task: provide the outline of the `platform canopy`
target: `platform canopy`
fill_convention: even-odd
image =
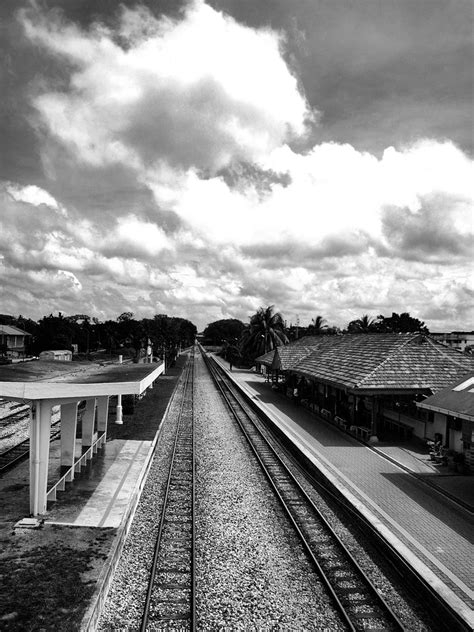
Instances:
[[[120,403],[122,394],[141,395],[164,371],[164,363],[130,364],[58,361],[45,361],[41,360],[0,366],[0,398],[26,402],[30,405],[30,511],[32,516],[45,514],[49,497],[55,499],[56,489],[63,490],[66,482],[73,482],[75,471],[83,461],[91,460],[100,447],[105,444],[110,396],[117,395]],[[57,483],[48,490],[48,470],[52,412],[60,406],[61,432],[61,467],[64,473]],[[76,460],[76,439],[78,407],[81,400],[86,401],[81,424],[81,444],[82,456]]]
[[[0,366],[0,398],[19,400],[82,399],[109,395],[142,394],[163,371],[163,363],[139,364],[123,364],[83,362],[33,361],[23,363]]]

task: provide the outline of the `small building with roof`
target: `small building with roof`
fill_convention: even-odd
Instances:
[[[32,335],[27,332],[22,330],[14,326],[0,324],[0,345],[6,347],[7,356],[14,358],[23,357],[25,354],[25,344],[27,336],[28,337]]]
[[[146,364],[126,364],[79,362],[35,361],[4,366],[0,366],[0,398],[30,404],[30,512],[34,517],[46,513],[47,501],[56,499],[56,492],[64,490],[66,483],[74,480],[75,473],[81,469],[81,465],[90,461],[106,441],[109,401],[111,396],[142,395],[164,371],[164,363]],[[48,480],[49,453],[52,413],[59,408],[61,424],[61,477],[50,486]],[[77,454],[76,431],[78,427],[78,407],[81,402],[86,402],[82,416],[80,446],[81,454]]]
[[[39,357],[40,360],[57,361],[72,361],[72,350],[47,350],[40,352]]]
[[[448,387],[416,404],[419,408],[429,411],[433,416],[433,429],[436,434],[447,438],[446,445],[457,452],[462,451],[466,464],[470,469],[474,469],[474,372],[460,380],[458,380]]]

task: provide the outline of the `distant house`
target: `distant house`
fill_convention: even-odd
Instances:
[[[39,354],[39,360],[58,361],[72,361],[72,350],[47,350]]]
[[[467,347],[474,347],[474,332],[462,332],[454,331],[456,332],[444,333],[432,333],[430,334],[433,339],[444,344],[461,351],[465,351]]]
[[[6,347],[6,353],[8,357],[15,358],[21,357],[25,355],[25,340],[27,336],[31,336],[31,334],[11,325],[4,325],[0,324],[0,345]]]

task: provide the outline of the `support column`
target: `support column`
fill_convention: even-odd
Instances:
[[[86,400],[86,407],[83,414],[82,423],[82,451],[83,453],[92,445],[94,437],[94,428],[96,405],[96,398]]]
[[[65,473],[66,469],[71,469],[66,480],[70,482],[74,479],[74,466],[77,423],[77,418],[78,402],[71,402],[73,403],[62,404],[60,413],[61,417],[61,473]]]
[[[371,425],[371,435],[369,439],[370,443],[378,443],[377,428],[377,421],[379,409],[379,402],[378,397],[372,397]]]
[[[30,435],[30,513],[34,516],[45,513],[47,505],[47,490],[50,440],[51,416],[52,402],[48,400],[36,400],[32,405],[31,412]]]
[[[103,439],[105,444],[106,433],[107,431],[108,411],[109,407],[109,396],[102,396],[97,398],[97,429],[99,435],[104,435]]]

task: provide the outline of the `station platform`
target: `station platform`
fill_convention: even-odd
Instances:
[[[251,370],[234,369],[228,374],[248,395],[324,474],[384,537],[464,619],[468,626],[474,629],[474,549],[473,544],[474,476],[447,475],[429,462],[428,457],[413,444],[367,445],[301,406],[297,406],[281,392],[275,391],[263,376]],[[228,371],[229,364],[215,355],[214,357]]]

